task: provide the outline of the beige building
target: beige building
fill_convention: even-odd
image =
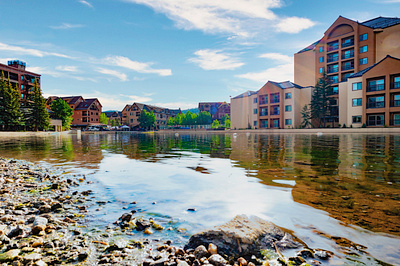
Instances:
[[[257,128],[257,108],[258,110],[257,101],[257,92],[252,91],[248,91],[233,98],[231,98],[230,109],[231,129],[243,129],[250,128],[254,129]]]

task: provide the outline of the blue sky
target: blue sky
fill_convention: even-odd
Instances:
[[[87,98],[99,98],[104,110],[121,110],[127,104],[138,102],[172,108],[192,108],[205,101],[225,101],[247,90],[257,90],[269,80],[280,82],[293,79],[293,54],[322,37],[325,30],[341,15],[361,22],[379,16],[397,17],[400,13],[400,0],[221,0],[35,0],[0,0],[0,64],[12,59],[26,61],[28,70],[42,75],[42,90],[45,96],[81,95]]]

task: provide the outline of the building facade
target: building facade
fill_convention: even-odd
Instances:
[[[99,121],[99,117],[102,112],[102,106],[97,98],[89,99],[85,99],[81,96],[76,96],[62,97],[52,96],[47,99],[47,106],[50,107],[53,101],[60,98],[66,102],[73,110],[73,117],[72,115],[73,120],[71,126],[73,128],[85,128],[90,125],[101,125]]]
[[[235,97],[231,98],[230,108],[230,112],[231,128],[234,129],[256,129],[258,125],[257,110],[258,110],[257,101],[257,92],[253,91],[248,91]]]
[[[20,91],[21,97],[21,103],[24,104],[24,100],[26,99],[27,95],[33,91],[34,84],[35,80],[39,88],[40,87],[41,81],[41,75],[32,72],[26,71],[26,63],[19,60],[8,60],[8,65],[0,64],[0,71],[3,73],[6,80],[9,79],[12,85],[18,87]]]
[[[122,125],[122,112],[116,111],[105,111],[107,112],[103,112],[109,120],[108,119],[108,123],[109,127],[111,125],[111,121],[113,120],[118,123],[116,124]]]

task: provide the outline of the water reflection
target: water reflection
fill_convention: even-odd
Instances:
[[[190,232],[226,221],[237,214],[257,214],[293,231],[310,246],[328,249],[340,254],[349,254],[355,250],[358,257],[365,252],[356,248],[362,246],[374,256],[392,263],[399,259],[400,242],[398,238],[364,231],[360,227],[377,232],[400,235],[400,135],[370,135],[350,134],[344,135],[258,134],[148,134],[112,133],[108,134],[83,134],[80,138],[76,136],[40,138],[32,137],[0,140],[0,154],[9,157],[45,162],[66,167],[69,171],[94,170],[93,178],[99,182],[98,196],[111,199],[121,205],[113,210],[109,207],[99,214],[99,221],[112,222],[123,212],[120,206],[135,200],[144,211],[162,216],[180,219]],[[187,212],[187,208],[197,208],[197,212]]]

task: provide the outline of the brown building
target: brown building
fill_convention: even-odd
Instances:
[[[355,127],[360,127],[364,124],[370,127],[395,126],[400,127],[400,59],[391,56],[387,56],[377,63],[349,77],[347,82],[340,84],[340,97],[339,104],[344,106],[344,110],[340,112],[340,122]]]
[[[210,113],[212,118],[212,120],[219,120],[226,114],[230,115],[230,103],[222,102],[200,102],[198,106],[199,112],[200,113],[204,111]]]
[[[169,118],[175,118],[177,114],[181,113],[181,109],[171,109],[154,106],[138,103],[134,103],[131,105],[126,105],[122,111],[122,122],[126,125],[133,129],[139,127],[139,122],[138,120],[142,111],[145,110],[148,112],[153,112],[156,118],[156,129],[162,129],[167,128],[167,125]]]
[[[111,125],[111,121],[113,120],[119,123],[119,125],[122,125],[122,116],[123,118],[122,112],[118,111],[105,111],[107,112],[103,112],[109,120],[108,119],[108,123],[109,127]]]
[[[395,57],[400,57],[400,18],[379,17],[363,22],[354,21],[340,16],[327,30],[322,38],[308,47],[300,51],[294,55],[294,82],[302,86],[314,86],[323,73],[326,72],[332,83],[333,89],[331,93],[334,112],[329,122],[339,122],[339,113],[343,113],[343,110],[339,110],[339,84],[346,81],[352,75],[368,68],[383,59],[388,55]]]
[[[0,71],[4,73],[5,79],[9,79],[12,85],[18,87],[20,91],[22,101],[22,105],[27,96],[33,90],[35,79],[40,88],[41,75],[32,72],[26,71],[26,63],[19,60],[8,60],[8,65],[0,64]]]
[[[72,128],[85,128],[90,125],[101,125],[99,121],[99,116],[102,112],[102,106],[97,98],[89,99],[85,99],[81,96],[60,97],[52,96],[47,99],[47,105],[50,106],[54,100],[61,98],[63,100],[73,109],[73,115]]]

